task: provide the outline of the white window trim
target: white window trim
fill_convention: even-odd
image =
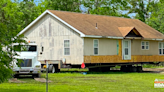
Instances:
[[[141,50],[149,50],[150,46],[150,45],[149,41],[142,41],[141,42]],[[144,42],[145,43],[144,47],[145,45],[145,49],[142,49],[142,42]],[[148,49],[146,49],[146,43],[147,42],[148,42]]]
[[[68,51],[70,51],[69,55],[65,55],[65,51],[64,42],[67,40],[69,40],[69,50],[70,48],[70,40],[68,39],[64,39],[63,44],[63,55],[66,56],[70,56],[71,52],[71,50]],[[67,48],[68,48],[68,47],[67,46]]]
[[[93,39],[93,54],[95,55],[99,55],[99,39]],[[98,48],[97,46],[98,50],[98,54],[95,54],[94,51],[94,40],[97,40],[98,42]]]
[[[163,52],[164,47],[163,49],[163,43],[164,43],[164,42],[161,42],[159,42],[158,45],[158,55],[162,55],[164,55]],[[161,50],[162,48],[162,50],[161,54],[159,54],[159,48],[160,50],[159,45],[161,43],[162,44],[161,48],[162,46]]]

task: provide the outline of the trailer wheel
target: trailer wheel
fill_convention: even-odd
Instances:
[[[55,73],[55,69],[53,65],[49,65],[48,70],[49,73]]]
[[[137,66],[137,72],[142,72],[143,70],[142,71],[142,66]]]
[[[52,70],[51,73],[55,73],[55,68],[56,67],[52,66]]]
[[[120,70],[123,72],[127,72],[128,71],[128,67],[126,66],[121,66]]]
[[[131,72],[136,72],[137,71],[137,67],[133,66],[131,68]]]
[[[58,65],[56,64],[52,65],[49,65],[48,71],[49,73],[53,73],[60,72],[60,69],[58,69]]]

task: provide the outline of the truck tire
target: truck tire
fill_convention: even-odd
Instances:
[[[33,74],[32,77],[35,78],[40,78],[40,74]]]
[[[18,78],[19,76],[20,75],[17,74],[13,75],[13,78]]]

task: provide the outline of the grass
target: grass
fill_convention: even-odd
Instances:
[[[49,80],[54,81],[51,83],[49,83],[49,92],[164,92],[164,88],[154,88],[154,81],[156,78],[159,79],[164,79],[164,75],[160,74],[152,73],[130,73],[116,72],[112,72],[100,73],[102,72],[94,73],[94,72],[84,75],[80,73],[75,73],[65,72],[67,73],[63,73],[49,74]],[[42,83],[38,82],[31,78],[27,78],[23,79],[18,79],[26,82],[24,83],[9,83],[7,82],[0,84],[0,92],[47,92],[45,91],[46,87],[46,83]],[[46,76],[44,72],[41,77],[45,77]]]
[[[149,64],[145,64],[144,63],[143,68],[163,68],[164,66],[160,65]]]

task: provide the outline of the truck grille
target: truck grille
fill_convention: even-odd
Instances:
[[[22,58],[23,62],[21,62],[20,66],[23,67],[32,67],[32,59],[23,59]]]
[[[30,71],[30,70],[29,70],[22,69],[18,71],[21,73],[31,72]]]

